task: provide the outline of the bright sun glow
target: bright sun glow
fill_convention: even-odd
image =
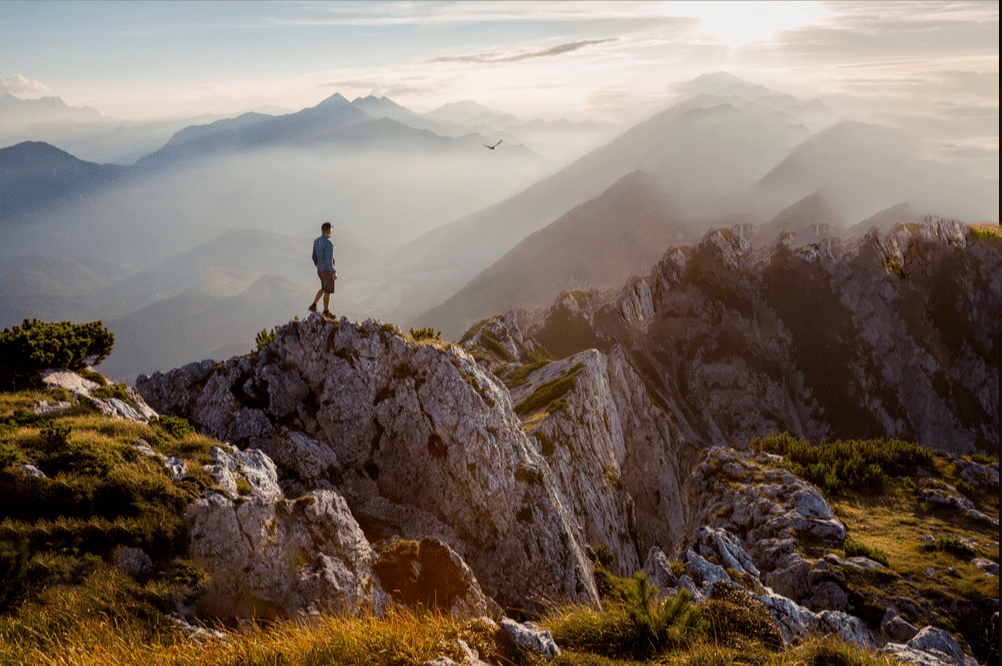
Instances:
[[[738,46],[754,41],[767,39],[778,32],[812,24],[821,16],[822,10],[818,2],[764,2],[742,1],[738,2],[696,2],[674,3],[668,6],[676,13],[681,13],[701,19],[700,32],[705,32],[730,44]],[[684,5],[684,11],[678,12],[679,5]]]

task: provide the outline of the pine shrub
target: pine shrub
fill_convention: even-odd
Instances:
[[[913,473],[916,467],[932,465],[934,457],[931,449],[912,443],[895,440],[842,440],[814,445],[807,441],[784,433],[751,440],[750,447],[756,450],[782,455],[792,472],[829,492],[835,492],[848,489],[876,494],[882,493],[891,477]]]
[[[15,390],[30,387],[40,371],[50,368],[65,368],[75,371],[84,369],[88,364],[97,365],[110,354],[114,343],[114,335],[99,321],[81,324],[73,324],[67,321],[50,323],[26,318],[23,323],[0,332],[0,390]]]

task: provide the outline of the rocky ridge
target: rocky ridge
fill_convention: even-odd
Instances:
[[[954,221],[926,217],[922,222],[897,225],[885,235],[876,229],[861,238],[843,239],[816,228],[810,235],[785,233],[774,245],[759,243],[758,228],[748,224],[710,231],[695,245],[669,248],[651,273],[611,292],[566,292],[547,310],[510,318],[522,327],[516,337],[534,340],[561,358],[592,348],[627,356],[648,390],[687,439],[707,445],[743,446],[754,437],[784,431],[812,441],[881,437],[901,439],[956,453],[998,451],[998,332],[1002,318],[1002,241],[975,236],[967,226]]]
[[[743,227],[713,232],[696,248],[672,248],[655,271],[614,294],[568,293],[547,313],[512,312],[480,323],[457,345],[434,340],[415,341],[388,324],[325,321],[317,315],[276,328],[273,341],[252,354],[219,363],[208,361],[137,379],[137,389],[158,411],[184,417],[233,448],[217,450],[213,474],[223,492],[206,495],[190,512],[193,553],[219,583],[197,611],[210,614],[311,613],[330,608],[384,607],[388,600],[414,602],[438,565],[455,572],[464,589],[446,597],[453,612],[480,615],[539,610],[546,598],[599,602],[591,562],[606,550],[620,576],[643,570],[663,591],[689,589],[697,599],[711,598],[716,584],[739,586],[768,610],[785,642],[830,633],[868,649],[882,646],[904,661],[919,630],[888,607],[879,618],[845,584],[845,570],[877,564],[836,555],[847,533],[818,489],[782,468],[774,457],[716,447],[702,455],[697,448],[766,433],[792,421],[802,434],[836,433],[809,388],[811,374],[796,363],[804,343],[768,297],[754,297],[769,271],[800,270],[816,286],[836,255],[851,266],[841,283],[856,283],[853,315],[888,324],[866,343],[897,359],[884,338],[900,330],[901,315],[864,302],[866,289],[903,277],[873,274],[875,264],[894,271],[894,263],[867,255],[875,246],[898,248],[908,270],[950,262],[975,262],[974,280],[989,280],[989,295],[973,316],[972,338],[952,339],[953,348],[925,348],[927,364],[961,355],[985,380],[992,371],[976,364],[985,341],[978,327],[991,318],[998,284],[977,262],[997,261],[998,248],[981,247],[950,222],[928,221],[924,227],[896,229],[892,243],[875,232],[856,247],[833,239],[755,249]],[[997,468],[955,458],[965,481],[997,490]],[[678,349],[667,349],[666,331],[694,345],[701,334],[710,338],[686,366]],[[803,538],[828,552],[814,560],[797,548]],[[881,307],[915,297],[884,288]],[[947,443],[974,442],[990,421]],[[886,435],[914,431],[903,416]],[[738,295],[719,289],[725,273]],[[934,314],[911,324],[935,328]],[[947,395],[963,395],[947,376]],[[727,344],[733,356],[709,358]],[[803,393],[814,401],[808,406],[795,402]],[[738,343],[750,346],[751,354],[738,354]]]

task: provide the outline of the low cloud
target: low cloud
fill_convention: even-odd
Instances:
[[[500,52],[484,53],[455,56],[444,56],[431,59],[426,62],[440,63],[451,62],[482,63],[502,63],[517,62],[539,58],[553,57],[576,51],[586,47],[609,42],[617,41],[616,37],[596,40],[585,40],[560,44],[552,47],[533,51],[523,52],[513,54]]]
[[[0,80],[0,91],[16,95],[33,96],[38,96],[53,93],[47,86],[38,81],[33,81],[26,78],[20,74],[17,74]]]

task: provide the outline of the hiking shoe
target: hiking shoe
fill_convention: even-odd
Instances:
[[[313,312],[317,312],[317,307],[315,303],[313,303],[308,307],[308,311]]]
[[[326,319],[334,320],[337,318],[328,310],[324,310],[322,316]]]

